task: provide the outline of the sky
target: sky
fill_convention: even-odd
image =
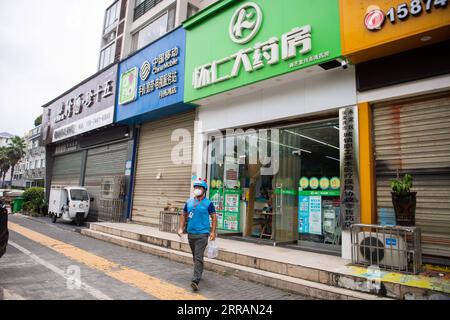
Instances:
[[[104,11],[114,0],[0,0],[0,132],[6,132],[21,136],[34,127],[34,121],[42,112],[41,106],[68,90],[93,74],[97,72]]]

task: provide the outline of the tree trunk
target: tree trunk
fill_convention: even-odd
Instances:
[[[4,189],[5,180],[6,178],[6,174],[7,172],[6,171],[2,173],[3,180],[2,181],[2,188]]]
[[[11,166],[11,187],[10,185],[11,189],[13,188],[13,184],[14,170],[14,166]]]

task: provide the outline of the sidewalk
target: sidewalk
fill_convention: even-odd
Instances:
[[[370,273],[368,269],[350,265],[351,261],[332,256],[310,252],[233,240],[217,238],[220,250],[218,259],[206,259],[205,268],[220,272],[231,272],[248,280],[264,283],[269,286],[282,287],[287,290],[326,299],[335,299],[343,297],[349,299],[374,299],[381,297],[400,299],[450,299],[450,271],[428,269],[418,275],[406,275],[398,273],[384,272],[376,276]],[[182,240],[175,234],[162,232],[155,228],[131,223],[91,223],[90,228],[81,230],[82,234],[127,247],[159,255],[174,260],[186,263],[193,263],[186,237]]]

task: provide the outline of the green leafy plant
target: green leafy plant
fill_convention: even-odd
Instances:
[[[34,187],[26,190],[23,195],[24,201],[26,205],[24,208],[25,209],[26,207],[27,211],[31,211],[36,213],[40,213],[45,204],[45,195],[44,188],[38,187]]]
[[[413,180],[411,175],[407,174],[406,174],[402,177],[404,178],[397,177],[397,179],[394,179],[390,180],[390,185],[393,193],[400,194],[406,194],[410,192],[410,190],[413,186]]]

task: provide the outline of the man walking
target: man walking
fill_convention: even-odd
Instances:
[[[194,291],[198,291],[198,286],[202,276],[204,261],[204,253],[208,243],[208,237],[212,242],[216,237],[216,231],[217,219],[214,205],[210,200],[206,198],[206,192],[208,188],[206,181],[199,178],[193,183],[194,191],[194,198],[190,198],[186,203],[184,208],[183,213],[180,217],[180,225],[178,231],[178,235],[181,237],[187,221],[188,240],[192,252],[194,264],[194,271],[191,286]],[[210,215],[212,220],[211,234],[210,231]]]

